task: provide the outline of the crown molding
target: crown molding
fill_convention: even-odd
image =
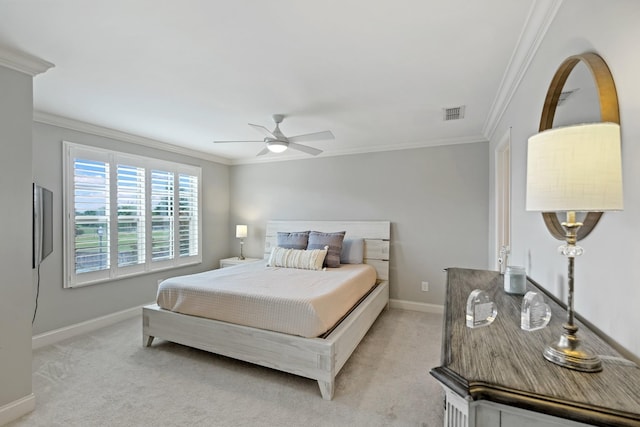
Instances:
[[[29,54],[3,46],[0,46],[0,65],[29,75],[34,76],[45,72],[49,69],[55,66],[54,64]]]
[[[529,67],[531,62],[546,34],[549,27],[562,4],[563,0],[536,0],[531,7],[524,26],[506,69],[499,88],[482,131],[483,135],[489,140],[493,138],[498,124],[505,112]]]
[[[413,149],[428,148],[443,146],[485,142],[489,141],[482,135],[457,138],[446,138],[430,140],[418,143],[396,144],[372,147],[364,147],[346,150],[324,151],[320,156],[311,156],[303,153],[283,156],[281,155],[263,156],[256,158],[246,158],[231,160],[231,165],[238,165],[264,163],[268,163],[318,158],[365,154],[380,152],[397,151]]]
[[[33,120],[37,122],[94,135],[165,151],[227,165],[231,165],[231,160],[200,151],[178,146],[173,144],[139,136],[125,132],[112,129],[60,116],[40,111],[34,111]]]
[[[346,150],[325,151],[318,158],[301,153],[290,155],[276,155],[235,159],[224,158],[200,151],[194,150],[120,131],[53,114],[40,111],[34,111],[33,118],[35,122],[41,123],[125,142],[209,161],[226,165],[237,165],[267,163],[351,155],[424,148],[483,142],[488,142],[488,139],[481,135],[458,138],[445,138],[429,140],[417,143],[397,144],[392,144],[384,146],[364,147]]]

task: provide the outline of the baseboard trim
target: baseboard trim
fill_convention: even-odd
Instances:
[[[32,349],[37,349],[86,333],[141,315],[141,310],[144,305],[135,307],[65,327],[39,334],[32,337]],[[388,305],[392,308],[440,314],[444,313],[444,306],[440,305],[407,301],[403,300],[391,299]]]
[[[33,393],[0,407],[0,426],[5,425],[31,412],[35,409],[36,401],[35,396]]]
[[[54,344],[63,340],[100,329],[130,318],[141,315],[142,305],[114,313],[72,325],[33,336],[32,339],[32,349],[38,349],[48,345]]]
[[[394,308],[415,311],[440,314],[444,314],[444,306],[435,304],[423,303],[408,301],[404,300],[390,299],[389,306],[390,304],[390,308]]]

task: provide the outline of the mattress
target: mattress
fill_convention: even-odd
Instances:
[[[376,271],[372,266],[365,264],[344,264],[337,268],[328,268],[322,271],[316,271],[266,266],[266,261],[259,261],[191,275],[170,278],[160,283],[157,296],[157,303],[161,308],[175,312],[306,337],[318,337],[333,327],[376,284]]]

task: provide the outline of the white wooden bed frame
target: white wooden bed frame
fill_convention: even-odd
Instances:
[[[266,228],[265,257],[269,255],[275,245],[278,231],[288,232],[310,230],[325,232],[346,231],[346,237],[361,237],[365,239],[365,263],[374,266],[377,272],[378,285],[326,338],[307,338],[172,312],[161,308],[155,304],[143,307],[143,345],[150,347],[155,337],[233,358],[317,380],[323,398],[330,401],[333,397],[336,376],[383,309],[389,305],[389,256],[390,222],[386,221],[269,221]]]

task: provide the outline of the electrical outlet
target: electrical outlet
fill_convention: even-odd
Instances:
[[[427,292],[429,291],[429,283],[426,281],[424,281],[421,283],[421,287],[422,291]]]

